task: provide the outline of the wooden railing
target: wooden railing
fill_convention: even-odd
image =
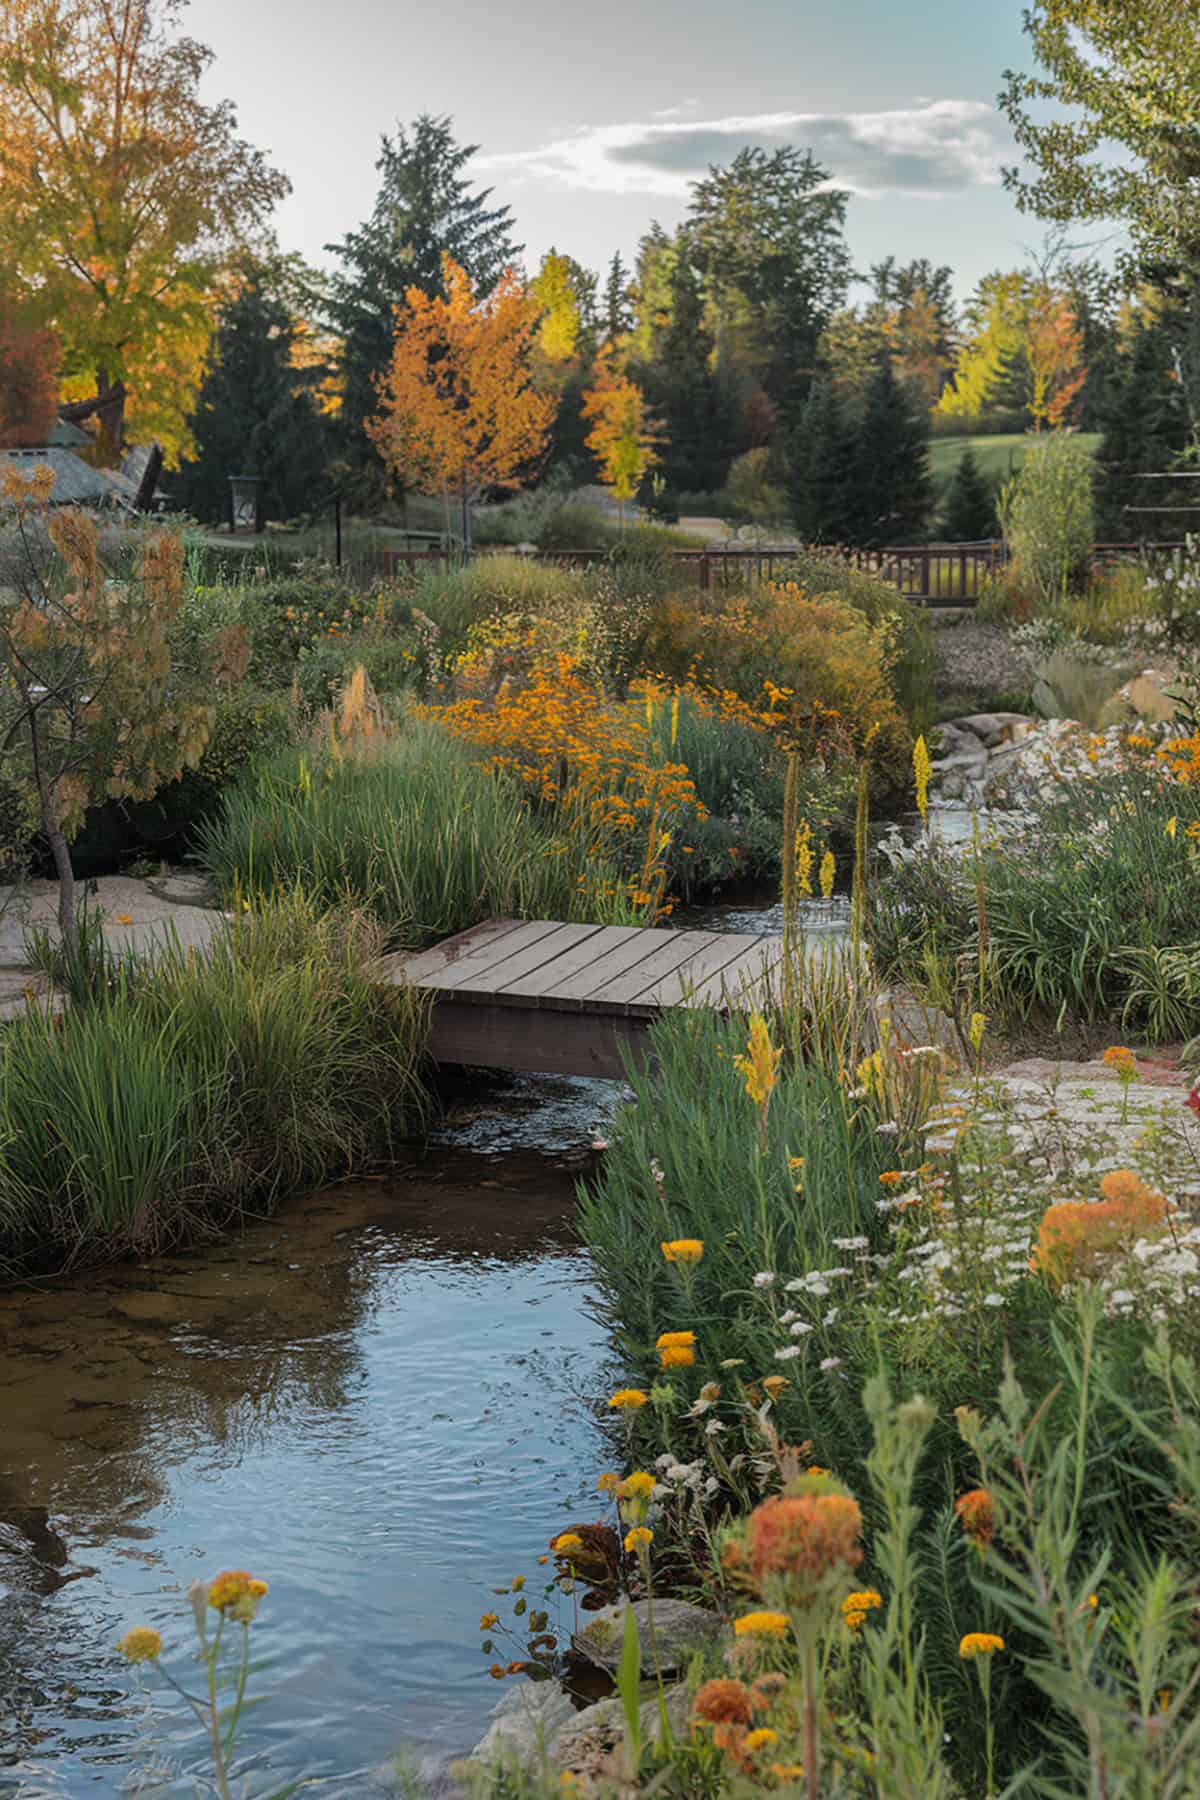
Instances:
[[[877,550],[830,549],[854,568],[893,584],[911,603],[935,607],[974,607],[986,585],[1009,560],[1006,546],[1000,539],[969,544],[930,544],[884,547]],[[821,552],[811,547],[794,547],[673,549],[663,553],[702,589],[787,578],[789,563]],[[385,571],[392,578],[403,569],[414,575],[428,567],[451,569],[460,559],[457,550],[385,549]],[[1093,562],[1103,564],[1161,555],[1183,548],[1181,541],[1142,543],[1096,543],[1092,549]],[[539,560],[566,567],[585,567],[606,561],[609,551],[591,548],[522,552]]]

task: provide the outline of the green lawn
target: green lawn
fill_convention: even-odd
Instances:
[[[972,448],[981,471],[986,479],[1004,479],[1018,467],[1024,456],[1031,434],[1012,433],[988,436],[935,438],[931,444],[930,466],[939,495],[949,486],[958,463],[968,446]],[[1079,441],[1094,454],[1101,440],[1099,433],[1079,433]]]

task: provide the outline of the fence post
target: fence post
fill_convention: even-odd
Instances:
[[[701,553],[700,562],[700,587],[706,591],[710,585],[710,577],[709,558],[706,551]]]

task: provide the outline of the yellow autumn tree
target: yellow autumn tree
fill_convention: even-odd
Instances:
[[[248,243],[290,184],[238,135],[231,103],[208,104],[199,93],[213,54],[175,29],[184,0],[5,0],[0,7],[0,206],[7,277],[32,301],[61,344],[63,391],[76,418],[95,417],[105,460],[117,460],[128,416],[142,438],[156,437],[171,461],[190,445],[186,423],[211,335],[213,285],[232,248]]]
[[[462,513],[464,550],[471,551],[473,509],[485,488],[518,488],[528,479],[545,448],[558,405],[552,396],[534,390],[530,358],[539,319],[539,305],[510,268],[485,298],[476,296],[468,274],[449,256],[442,257],[445,298],[410,288],[404,309],[398,308],[392,360],[378,387],[381,413],[366,421],[366,429],[390,472],[404,484],[459,497]]]
[[[583,397],[583,416],[593,423],[585,442],[597,461],[603,482],[618,501],[623,527],[625,503],[637,493],[644,476],[659,461],[655,450],[656,434],[642,388],[617,368],[611,344],[598,355],[592,384]]]

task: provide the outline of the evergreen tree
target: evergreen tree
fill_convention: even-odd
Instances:
[[[231,474],[255,475],[262,481],[261,500],[266,516],[289,518],[311,509],[327,490],[328,428],[310,389],[318,370],[297,368],[293,359],[297,323],[283,292],[283,270],[277,265],[250,262],[239,271],[236,290],[221,314],[191,428],[196,444],[196,458],[183,461],[173,486],[179,505],[207,523],[228,519]]]
[[[808,543],[831,545],[846,541],[857,523],[851,513],[853,470],[856,447],[856,433],[831,378],[823,376],[813,383],[800,425],[793,438],[789,482],[792,517],[800,537]]]
[[[1191,488],[1193,484],[1145,480],[1146,476],[1168,471],[1188,444],[1188,422],[1169,337],[1158,320],[1142,318],[1130,351],[1120,360],[1110,380],[1102,423],[1104,432],[1097,458],[1096,504],[1098,533],[1103,540],[1121,541],[1174,535],[1188,521],[1165,514],[1129,512],[1127,507],[1168,505],[1171,488]]]
[[[605,285],[601,318],[604,344],[610,344],[621,338],[633,328],[634,317],[630,292],[631,278],[619,252],[613,254]]]
[[[479,146],[457,144],[450,119],[421,115],[408,133],[401,125],[394,139],[381,138],[380,185],[371,218],[337,245],[328,245],[344,266],[333,282],[332,317],[343,338],[344,420],[349,454],[365,458],[370,451],[361,423],[378,409],[376,382],[389,365],[394,337],[394,313],[411,287],[443,298],[442,259],[446,253],[465,271],[475,292],[485,297],[522,250],[511,238],[513,221],[509,207],[488,207],[491,190],[474,191],[462,171]]]
[[[851,501],[847,535],[852,542],[872,547],[917,538],[925,527],[931,508],[932,488],[929,464],[929,414],[897,379],[890,355],[880,355],[866,391],[852,463]]]
[[[704,305],[695,271],[685,256],[679,256],[671,275],[669,321],[660,339],[658,359],[644,377],[648,394],[666,437],[660,449],[660,464],[667,487],[674,492],[712,492],[723,485],[730,463],[729,433],[724,423],[721,399],[712,367],[713,343],[704,323]]]
[[[954,543],[975,542],[998,535],[994,491],[983,478],[973,451],[968,444],[957,466],[946,497],[945,511],[941,527],[943,540]]]

